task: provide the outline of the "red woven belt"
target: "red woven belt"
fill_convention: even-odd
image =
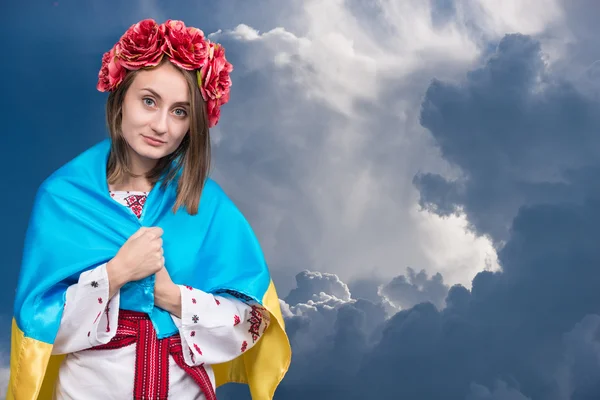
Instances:
[[[179,334],[163,339],[158,339],[152,323],[147,314],[143,313],[125,310],[120,310],[117,331],[112,340],[106,344],[93,347],[93,350],[115,349],[125,347],[135,343],[136,349],[134,395],[134,400],[159,400],[168,399],[169,383],[169,354],[173,357],[176,364],[184,370],[198,385],[204,394],[207,400],[216,400],[216,395],[207,373],[203,365],[191,367],[185,363]]]

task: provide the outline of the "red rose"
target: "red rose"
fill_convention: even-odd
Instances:
[[[163,32],[155,21],[151,19],[145,19],[131,26],[124,34],[116,45],[116,54],[124,67],[130,70],[137,70],[143,67],[158,65],[162,60],[165,41],[164,42]]]
[[[210,100],[206,102],[207,106],[207,112],[208,116],[209,128],[214,126],[217,125],[218,121],[220,117],[220,106],[218,100]]]
[[[102,65],[98,77],[97,89],[102,92],[114,90],[122,81],[125,77],[126,71],[120,64],[120,60],[115,57],[115,50],[114,47],[109,51],[103,54]]]
[[[232,84],[230,74],[234,67],[225,59],[225,51],[223,47],[217,44],[209,43],[208,58],[205,64],[199,72],[199,84],[202,95],[207,104],[210,123],[216,125],[220,114],[220,106],[227,103],[230,97],[230,88]]]
[[[186,27],[182,21],[168,20],[161,27],[164,32],[166,44],[165,51],[173,64],[187,70],[194,70],[199,68],[206,63],[207,52],[207,45],[205,40],[203,31],[197,28],[190,27]]]

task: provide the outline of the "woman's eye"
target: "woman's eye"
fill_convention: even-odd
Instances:
[[[146,105],[151,107],[154,106],[154,101],[152,99],[148,98],[144,98],[143,100],[145,104]]]
[[[175,111],[176,115],[182,117],[187,115],[187,112],[185,110],[181,109],[176,109]]]

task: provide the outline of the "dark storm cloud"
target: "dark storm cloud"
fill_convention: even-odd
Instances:
[[[531,38],[520,34],[512,34],[503,38],[495,54],[480,68],[469,73],[465,81],[459,85],[434,80],[426,93],[422,108],[421,121],[434,137],[445,159],[461,168],[464,176],[452,182],[438,175],[423,174],[416,177],[415,182],[421,193],[421,202],[428,208],[441,214],[447,214],[462,209],[467,213],[470,221],[479,232],[489,234],[496,240],[506,239],[511,221],[521,206],[531,204],[573,202],[581,201],[585,188],[573,186],[568,178],[583,168],[596,166],[600,149],[600,137],[597,133],[600,122],[597,102],[577,91],[573,85],[547,68],[539,43]]]

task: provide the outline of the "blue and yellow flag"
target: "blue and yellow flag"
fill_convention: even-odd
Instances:
[[[291,351],[276,291],[258,241],[246,219],[218,185],[211,179],[207,179],[200,201],[199,213],[192,216],[183,209],[172,211],[176,195],[175,184],[164,188],[158,183],[148,195],[141,218],[137,218],[130,210],[114,201],[110,196],[106,179],[106,167],[111,141],[107,139],[89,149],[56,171],[41,185],[36,196],[27,232],[15,301],[12,329],[10,375],[7,400],[51,399],[62,356],[51,355],[53,344],[59,327],[68,286],[77,281],[80,274],[110,260],[130,236],[142,226],[161,226],[166,269],[175,283],[189,285],[213,294],[231,295],[258,302],[271,313],[271,323],[259,342],[249,350],[230,362],[213,366],[218,386],[230,382],[248,384],[253,399],[271,399],[290,365]],[[121,308],[149,313],[160,339],[176,333],[177,329],[167,312],[155,307],[153,295],[154,275],[143,280],[126,284],[121,290]]]

